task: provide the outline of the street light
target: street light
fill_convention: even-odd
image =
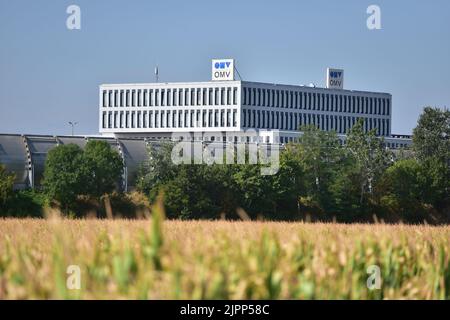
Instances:
[[[78,122],[70,122],[69,120],[68,124],[69,123],[70,126],[71,124],[72,132],[71,130],[72,136],[74,136],[74,128],[76,124],[77,126]]]

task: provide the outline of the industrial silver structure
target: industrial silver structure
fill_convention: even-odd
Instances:
[[[123,190],[127,190],[134,185],[140,165],[148,159],[148,142],[144,139],[116,139],[100,137],[68,136],[25,135],[5,134],[0,134],[0,164],[5,165],[7,170],[15,174],[15,188],[19,189],[38,186],[40,185],[43,174],[46,156],[49,150],[59,145],[72,143],[84,148],[88,140],[102,140],[106,141],[119,152],[124,162]]]

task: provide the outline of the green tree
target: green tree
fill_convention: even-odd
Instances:
[[[164,193],[164,202],[166,209],[167,216],[170,218],[194,219],[195,218],[212,218],[217,217],[221,210],[226,195],[223,188],[227,180],[222,178],[227,176],[222,174],[223,168],[218,165],[194,164],[184,164],[176,165],[172,162],[171,155],[174,144],[169,142],[158,146],[149,150],[149,161],[142,166],[140,171],[137,185],[138,189],[148,194],[151,202],[155,201],[161,191]]]
[[[234,170],[232,178],[233,183],[235,186],[235,196],[237,200],[237,206],[243,209],[253,218],[260,214],[273,217],[277,212],[276,202],[274,201],[274,197],[272,181],[272,176],[261,175],[261,166],[256,164],[247,164],[234,165]]]
[[[0,165],[0,209],[5,206],[6,202],[9,200],[13,193],[13,186],[15,177],[7,172],[5,167],[1,164]]]
[[[337,171],[342,163],[344,154],[335,131],[322,131],[316,127],[310,125],[301,127],[303,133],[295,147],[297,150],[297,160],[302,168],[297,170],[303,172],[304,193],[301,194],[303,204],[307,207],[312,205],[317,210],[322,213],[326,211],[330,208],[332,201],[330,194],[330,187],[334,180]]]
[[[74,144],[61,145],[49,151],[46,161],[45,166],[43,185],[44,190],[50,199],[58,201],[63,209],[67,212],[75,208],[77,198],[81,195],[97,198],[110,193],[114,190],[122,174],[123,163],[118,153],[111,148],[109,144],[103,141],[92,140],[87,143],[84,151],[78,146]]]
[[[441,110],[437,108],[426,107],[418,120],[418,125],[413,131],[413,148],[419,161],[423,161],[428,158],[435,157],[450,166],[450,110]]]
[[[424,178],[426,181],[424,188],[426,195],[425,202],[433,206],[438,210],[443,211],[450,210],[450,115],[450,111],[437,108],[426,107],[418,120],[418,125],[413,131],[413,149],[417,158],[422,166]]]
[[[330,195],[332,200],[332,204],[328,210],[330,214],[336,215],[339,220],[349,221],[362,220],[368,219],[370,214],[376,209],[375,198],[375,189],[387,167],[392,164],[394,158],[392,153],[385,148],[383,139],[376,136],[375,129],[366,133],[363,128],[364,120],[360,119],[352,128],[347,137],[346,143],[343,148],[344,155],[341,161],[334,171],[333,181],[330,187]]]
[[[98,198],[104,195],[110,194],[117,186],[121,179],[123,171],[123,161],[118,152],[112,149],[110,145],[106,141],[96,140],[91,140],[87,142],[84,152],[82,164],[84,172],[85,169],[88,173],[88,179],[86,183],[87,190],[83,193]]]
[[[157,146],[152,146],[148,148],[149,160],[142,164],[138,174],[137,185],[138,190],[147,193],[168,181],[176,177],[177,173],[177,166],[172,163],[171,154],[174,144],[170,142],[165,142]]]
[[[423,187],[424,199],[424,203],[430,204],[438,210],[449,210],[450,204],[450,170],[449,166],[437,157],[430,157],[420,162],[422,169],[421,173],[422,175],[422,180],[425,181]]]
[[[59,202],[62,208],[67,211],[73,208],[78,195],[85,194],[86,186],[89,172],[84,164],[83,151],[80,147],[74,144],[61,145],[49,151],[46,159],[43,183],[43,187],[46,194],[51,198]]]
[[[350,165],[354,167],[350,171],[352,175],[356,174],[357,184],[359,187],[359,202],[361,206],[367,199],[368,194],[372,194],[373,188],[389,165],[392,164],[393,156],[391,152],[385,147],[383,138],[377,137],[375,129],[365,133],[363,128],[364,120],[360,119],[352,128],[347,138],[345,149],[348,155],[350,161]]]
[[[381,195],[380,203],[383,209],[388,211],[391,215],[412,220],[422,219],[424,215],[424,197],[426,190],[426,176],[423,175],[424,171],[419,162],[414,159],[408,159],[406,160],[399,160],[386,170],[378,186]]]

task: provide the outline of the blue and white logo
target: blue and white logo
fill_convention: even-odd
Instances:
[[[225,69],[230,67],[231,63],[230,61],[224,61],[220,62],[216,62],[214,65],[215,69]]]
[[[343,89],[344,77],[344,70],[340,69],[334,69],[328,68],[327,71],[327,88],[332,89]]]
[[[234,60],[232,59],[213,59],[212,62],[212,80],[215,81],[225,81],[234,80]]]
[[[334,71],[330,72],[330,77],[333,78],[341,78],[342,74],[342,72],[340,71]]]

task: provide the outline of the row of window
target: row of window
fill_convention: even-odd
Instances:
[[[406,143],[393,143],[385,142],[385,146],[391,149],[407,148],[410,146]],[[285,137],[281,136],[279,139],[281,144],[282,143],[297,142],[299,141],[299,138],[295,137]],[[345,142],[341,140],[339,140],[341,145],[345,144]]]
[[[243,87],[243,105],[254,106],[277,107],[296,109],[327,111],[367,114],[389,115],[390,111],[390,99],[384,98],[365,97],[349,95],[342,95],[293,91],[255,88]]]
[[[252,142],[254,143],[258,142],[263,143],[270,143],[272,142],[269,136],[259,137],[239,136],[201,136],[199,137],[190,137],[187,139],[180,138],[184,141],[215,142],[244,143],[248,143]],[[274,138],[274,143],[280,143],[285,144],[295,142],[296,144],[299,140],[299,137],[293,137],[281,136],[277,138]],[[406,143],[395,143],[385,142],[385,146],[391,149],[408,148],[410,144]],[[155,136],[148,139],[154,141],[163,140],[171,140],[171,137],[163,136]],[[344,140],[339,139],[339,143],[342,145],[346,144]],[[270,149],[267,151],[270,152]]]
[[[283,111],[247,110],[249,109],[244,109],[242,123],[245,128],[277,129],[282,130],[298,130],[300,126],[312,124],[325,131],[334,130],[339,133],[347,133],[350,129],[357,121],[360,117],[341,116],[317,114],[291,112]],[[364,128],[366,132],[376,128],[378,135],[387,136],[390,134],[389,121],[388,119],[373,118],[367,118],[364,122]]]
[[[104,129],[137,128],[182,128],[205,127],[237,127],[237,110],[233,109],[199,110],[177,110],[143,111],[104,111],[102,114],[102,126]]]
[[[101,105],[104,107],[134,107],[165,106],[202,106],[225,105],[237,105],[238,97],[238,87],[217,87],[213,88],[176,88],[146,89],[102,90],[102,100]]]

